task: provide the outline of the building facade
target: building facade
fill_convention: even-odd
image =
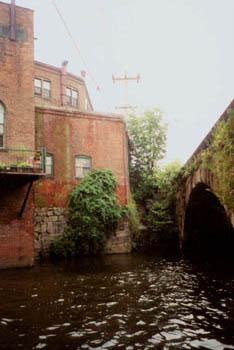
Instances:
[[[127,205],[129,198],[128,154],[126,126],[122,117],[117,115],[108,115],[94,112],[85,83],[85,72],[81,72],[81,78],[67,72],[67,60],[59,68],[33,60],[34,58],[33,11],[10,4],[0,2],[0,192],[1,196],[0,207],[0,267],[24,266],[31,265],[35,256],[48,254],[51,241],[62,233],[66,222],[68,196],[85,174],[95,169],[112,169],[118,181],[117,195],[122,205]],[[121,223],[117,232],[107,243],[106,251],[110,253],[129,252],[132,246],[126,223]]]

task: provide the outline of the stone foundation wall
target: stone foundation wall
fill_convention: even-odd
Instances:
[[[124,219],[124,220],[120,222],[117,229],[115,234],[110,237],[107,242],[105,249],[105,253],[108,254],[129,253],[131,252],[131,235],[129,229],[129,224],[127,219]]]
[[[36,208],[34,216],[35,246],[35,258],[44,257],[48,257],[49,253],[51,242],[57,237],[63,234],[64,230],[67,220],[68,210],[63,208]]]
[[[63,208],[35,208],[34,220],[35,226],[34,228],[35,232],[35,258],[44,257],[48,257],[51,243],[55,238],[63,234],[65,226],[67,222],[68,210]],[[131,234],[130,236],[128,221],[125,219],[119,223],[118,227],[115,234],[110,237],[106,245],[105,252],[106,254],[131,253]]]

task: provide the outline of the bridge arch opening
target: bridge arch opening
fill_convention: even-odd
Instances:
[[[234,235],[232,226],[227,216],[224,208],[215,194],[211,191],[210,187],[203,183],[198,183],[191,193],[188,204],[186,208],[184,227],[184,235],[183,250],[185,253],[189,253],[193,255],[200,255],[211,256],[224,255],[230,253],[234,246],[234,241],[233,237]]]

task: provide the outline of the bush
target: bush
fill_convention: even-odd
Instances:
[[[85,176],[81,183],[75,188],[71,195],[68,206],[69,208],[68,223],[63,235],[54,241],[51,248],[53,255],[67,258],[80,255],[97,254],[103,250],[107,239],[111,234],[115,232],[118,223],[126,210],[120,206],[116,197],[115,192],[117,182],[113,174],[110,170],[94,170],[93,172]]]

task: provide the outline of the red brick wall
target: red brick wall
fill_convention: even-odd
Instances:
[[[70,113],[58,110],[40,109],[36,109],[36,136],[37,148],[42,147],[46,147],[47,152],[54,154],[54,179],[49,179],[43,180],[36,184],[36,206],[41,207],[66,207],[67,200],[70,192],[78,182],[75,176],[75,155],[86,155],[91,157],[92,161],[92,169],[111,169],[115,175],[118,181],[117,195],[122,204],[127,204],[129,197],[128,168],[127,165],[127,145],[125,124],[121,118],[102,115],[98,114]]]
[[[34,249],[34,240],[33,217],[33,208],[32,193],[30,196],[24,211],[22,219],[18,219],[17,216],[20,210],[27,191],[28,185],[18,186],[15,179],[13,183],[9,181],[3,181],[1,178],[0,197],[1,198],[0,205],[0,268],[26,266],[31,265],[33,261]]]
[[[35,140],[34,135],[35,123],[33,118],[34,114],[33,76],[34,76],[33,68],[34,52],[33,27],[33,12],[24,8],[16,7],[16,27],[23,28],[27,37],[27,41],[13,41],[0,36],[0,99],[4,104],[6,108],[6,123],[5,146],[9,148],[20,146],[30,149],[34,149],[34,144]],[[0,3],[0,24],[7,26],[10,24],[10,5],[4,3]]]
[[[4,148],[16,148],[23,147],[27,149],[35,149],[35,121],[33,85],[34,69],[33,63],[34,59],[33,18],[33,12],[27,9],[16,7],[16,29],[22,30],[25,36],[23,40],[11,40],[5,37],[0,37],[0,101],[4,103],[6,110],[6,115]],[[34,239],[33,220],[33,211],[32,194],[29,199],[22,220],[17,219],[17,215],[22,205],[25,195],[27,189],[27,185],[23,185],[20,178],[15,178],[13,182],[9,177],[11,175],[5,175],[5,179],[1,174],[0,182],[0,268],[4,267],[21,266],[31,265],[33,256]],[[7,27],[10,25],[10,5],[0,2],[0,25]],[[8,153],[1,149],[0,156],[6,157]]]

